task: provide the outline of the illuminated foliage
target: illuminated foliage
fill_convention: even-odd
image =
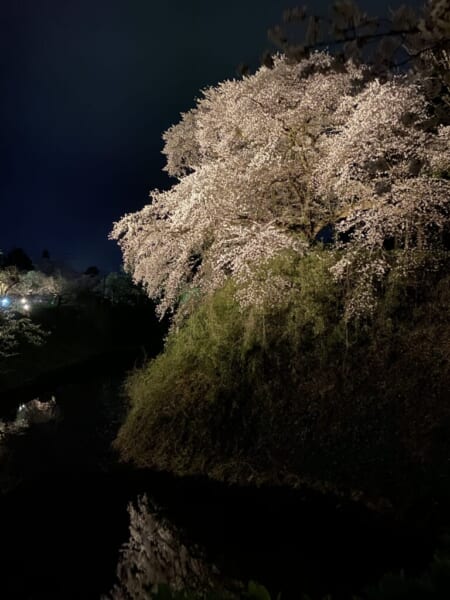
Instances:
[[[40,345],[44,340],[45,334],[40,326],[27,317],[17,317],[5,311],[0,312],[0,359],[9,357],[15,354],[20,344],[24,343],[36,345]]]
[[[16,353],[22,343],[40,345],[44,341],[46,334],[39,325],[26,316],[18,314],[7,295],[12,293],[16,296],[35,294],[47,294],[51,295],[58,294],[61,288],[61,278],[49,276],[37,271],[20,272],[16,267],[8,267],[0,270],[0,297],[1,301],[0,310],[0,359],[8,357]]]
[[[257,302],[262,290],[247,287],[255,269],[284,250],[292,250],[302,257],[315,245],[317,233],[328,224],[336,230],[335,243],[343,247],[343,255],[331,271],[336,279],[352,274],[347,310],[348,318],[373,310],[375,289],[388,271],[397,268],[410,270],[421,264],[416,252],[439,249],[449,225],[448,197],[449,126],[429,126],[430,105],[419,83],[404,74],[375,79],[370,69],[348,61],[337,70],[334,58],[325,53],[315,53],[297,63],[282,56],[275,57],[270,68],[263,66],[253,75],[240,80],[226,81],[205,90],[194,108],[164,134],[167,173],[179,180],[168,192],[152,191],[150,204],[137,213],[127,215],[113,227],[112,237],[120,242],[126,267],[137,282],[142,282],[150,296],[160,301],[159,314],[189,305],[183,299],[218,289],[230,275],[246,285],[246,302]],[[396,248],[395,259],[385,251],[387,240]],[[287,282],[278,281],[282,290]]]

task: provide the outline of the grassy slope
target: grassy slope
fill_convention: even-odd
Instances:
[[[239,311],[234,301],[231,283],[199,308],[180,331],[170,337],[164,353],[129,379],[130,412],[116,442],[124,458],[142,466],[169,470],[179,474],[204,474],[227,481],[305,484],[321,489],[339,490],[370,502],[408,506],[414,496],[414,503],[447,494],[450,470],[450,366],[450,326],[449,322],[450,278],[448,264],[438,273],[424,271],[421,281],[390,282],[382,292],[378,310],[371,321],[348,329],[341,316],[344,290],[331,282],[327,271],[333,257],[326,251],[320,251],[300,261],[288,261],[278,266],[300,285],[300,294],[276,309]]]

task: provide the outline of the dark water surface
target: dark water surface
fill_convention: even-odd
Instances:
[[[135,471],[118,463],[110,446],[124,413],[124,402],[120,392],[124,374],[120,370],[113,374],[88,373],[39,392],[42,400],[54,394],[60,413],[59,420],[31,426],[19,434],[8,436],[1,459],[0,534],[0,598],[98,598],[109,591],[114,583],[120,547],[128,538],[128,503],[144,492],[159,507],[184,539],[203,548],[205,559],[216,565],[225,576],[246,581],[253,579],[264,584],[273,592],[283,591],[283,599],[300,598],[300,592],[309,592],[314,599],[333,591],[333,598],[346,598],[388,570],[420,570],[431,559],[434,543],[431,533],[398,525],[387,517],[376,516],[362,507],[310,493],[306,494],[274,488],[260,489],[229,487],[197,479],[180,480],[161,474]],[[14,417],[10,406],[6,419]]]

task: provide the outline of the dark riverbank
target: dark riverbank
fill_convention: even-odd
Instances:
[[[27,346],[20,348],[18,355],[0,361],[0,416],[11,415],[18,403],[45,393],[55,394],[59,386],[69,381],[76,381],[86,377],[91,378],[98,374],[117,373],[123,374],[161,351],[166,325],[157,321],[150,302],[143,300],[140,306],[113,305],[90,296],[83,304],[36,309],[32,319],[48,333],[45,343],[39,347]]]
[[[36,397],[48,398],[52,395],[56,395],[61,387],[69,382],[73,382],[94,379],[102,375],[107,375],[114,372],[125,375],[127,371],[142,363],[147,355],[145,346],[136,347],[132,346],[106,350],[100,353],[90,355],[70,364],[51,367],[46,371],[38,373],[30,382],[17,379],[11,383],[10,387],[2,387],[0,391],[0,416],[9,419],[13,418],[18,405]]]

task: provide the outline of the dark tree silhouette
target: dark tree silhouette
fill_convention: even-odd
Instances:
[[[388,18],[372,17],[363,12],[353,0],[335,0],[328,15],[309,13],[306,7],[286,9],[283,14],[282,23],[270,29],[268,33],[269,40],[293,62],[298,62],[318,50],[328,50],[335,58],[335,69],[340,70],[349,58],[358,63],[362,62],[371,69],[367,76],[389,77],[398,72],[410,71],[416,78],[434,110],[429,125],[450,124],[450,0],[428,0],[419,11],[404,5],[391,11]],[[269,50],[261,57],[261,63],[270,68],[274,64]],[[248,68],[240,66],[240,73],[248,76]]]
[[[91,277],[95,277],[99,275],[99,271],[98,267],[94,266],[89,266],[84,273],[84,274],[89,276]]]
[[[29,271],[34,269],[32,261],[22,248],[14,248],[6,255],[5,266],[12,266],[16,267],[19,271]]]

